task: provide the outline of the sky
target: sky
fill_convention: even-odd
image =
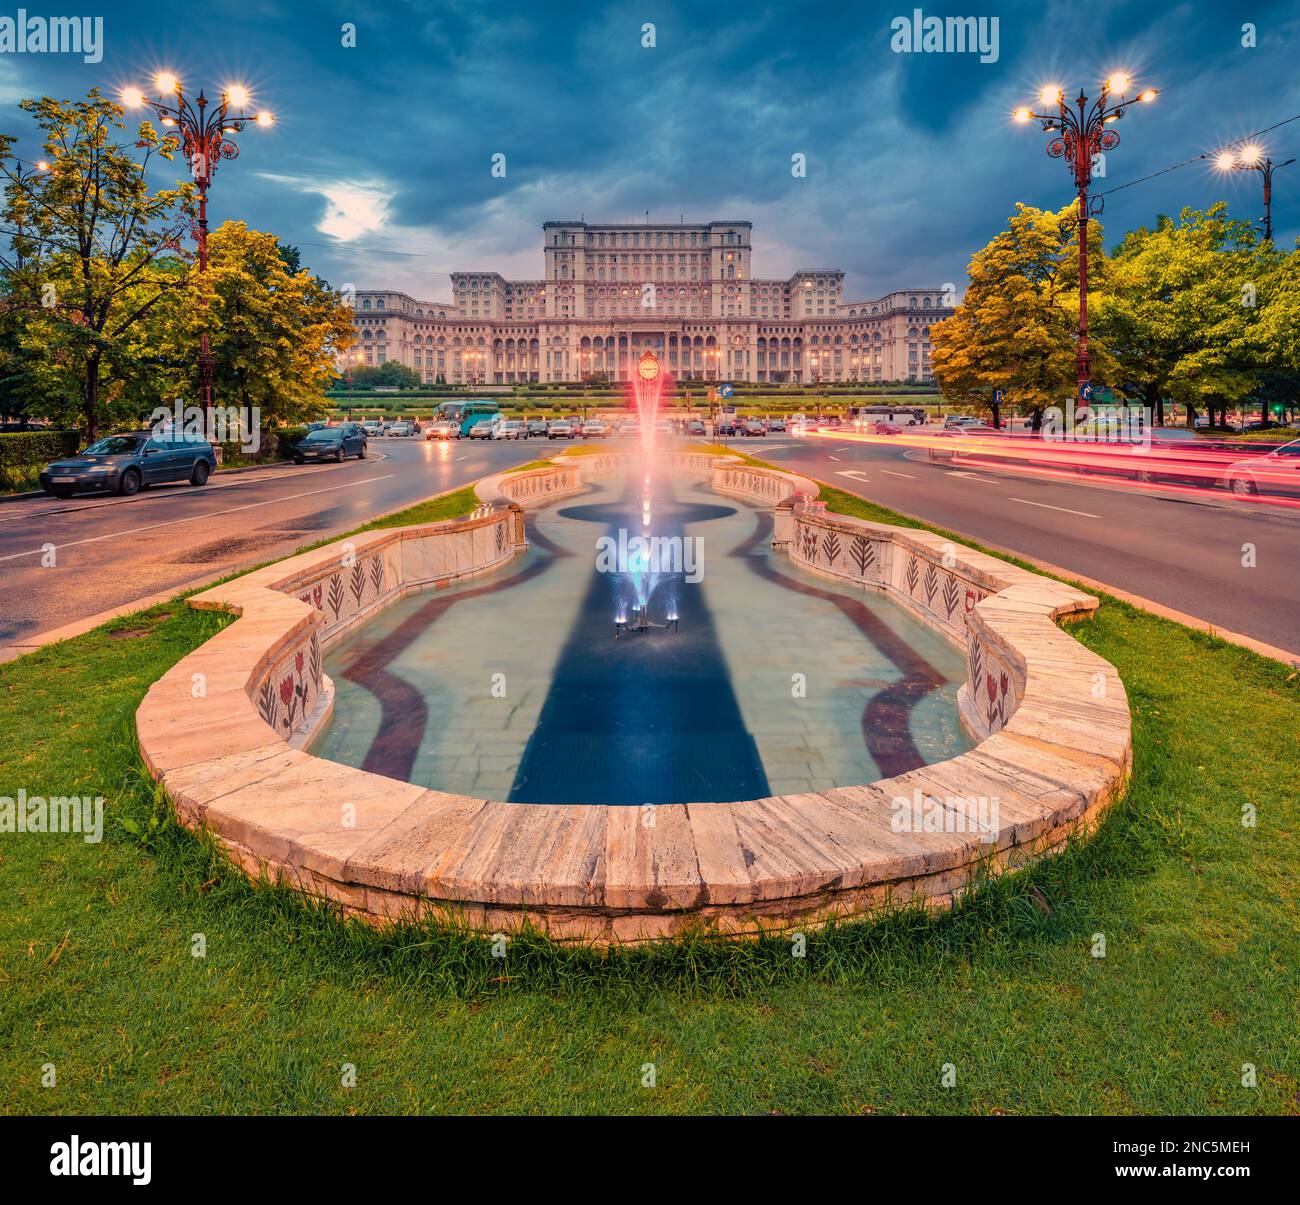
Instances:
[[[971,0],[920,6],[921,15],[996,18],[996,53],[898,51],[893,19],[912,18],[917,6],[897,3],[530,2],[507,0],[208,0],[203,5],[151,0],[27,0],[28,15],[103,17],[102,57],[0,52],[0,130],[21,137],[16,153],[40,157],[30,119],[15,105],[27,96],[83,97],[93,86],[112,96],[170,69],[191,92],[241,82],[277,117],[274,128],[245,130],[238,159],[220,165],[211,194],[210,219],[239,218],[301,248],[303,262],[338,287],[402,289],[425,301],[450,299],[450,271],[495,270],[512,279],[542,276],[542,221],[751,220],[755,276],[784,278],[800,268],[844,270],[844,300],[872,299],[894,288],[964,286],[969,256],[1004,226],[1016,202],[1060,208],[1073,194],[1066,165],[1048,157],[1041,128],[1013,124],[1009,115],[1050,83],[1090,95],[1117,70],[1161,93],[1112,127],[1122,135],[1093,191],[1113,189],[1101,217],[1108,245],[1159,215],[1224,200],[1245,220],[1263,215],[1259,173],[1218,173],[1205,160],[1122,186],[1300,115],[1300,3],[1254,0],[1250,3],[989,3]],[[1300,234],[1299,163],[1277,171],[1274,193],[1275,242],[1289,248]],[[1277,162],[1300,155],[1300,119],[1256,139]],[[154,183],[172,184],[177,168],[163,164]],[[0,24],[20,6],[0,0]]]

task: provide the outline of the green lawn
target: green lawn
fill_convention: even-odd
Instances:
[[[10,1112],[815,1112],[1300,1112],[1297,1005],[1300,995],[1300,911],[1297,902],[1300,676],[1280,665],[1108,599],[1098,616],[1070,630],[1120,669],[1134,710],[1136,756],[1133,786],[1094,839],[1022,875],[989,885],[955,912],[933,920],[913,912],[811,935],[801,960],[787,942],[687,944],[601,954],[518,938],[502,961],[477,937],[431,930],[373,931],[241,878],[209,845],[176,826],[135,758],[131,715],[150,682],[229,620],[171,603],[0,667],[0,795],[102,793],[110,819],[101,845],[72,836],[0,835],[3,1110]],[[830,492],[831,507],[902,521],[850,495]],[[453,493],[420,517],[447,517],[464,501]],[[940,1087],[943,1064],[956,1065],[957,1087]],[[356,1065],[356,1087],[341,1087],[343,1064]],[[55,1064],[57,1087],[41,1087],[45,1063]],[[644,1063],[656,1065],[656,1087],[642,1087]],[[1256,1067],[1257,1087],[1241,1087],[1245,1063]],[[206,957],[191,955],[194,934],[206,935]],[[1105,935],[1106,957],[1092,957],[1094,934]],[[1255,828],[1240,822],[1247,804],[1258,810]]]

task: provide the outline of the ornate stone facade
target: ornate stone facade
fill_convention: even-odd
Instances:
[[[575,220],[544,223],[544,278],[511,281],[494,272],[453,272],[451,301],[421,301],[394,290],[359,291],[355,298],[357,343],[350,354],[354,366],[395,360],[418,371],[426,383],[506,384],[630,379],[638,355],[650,347],[675,378],[797,384],[930,380],[930,328],[948,314],[942,289],[934,287],[895,291],[873,301],[844,302],[842,270],[799,271],[786,280],[754,278],[751,273],[751,222],[718,221],[701,224],[598,225]]]

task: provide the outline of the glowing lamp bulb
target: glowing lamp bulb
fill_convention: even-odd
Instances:
[[[36,168],[41,171],[45,171],[49,170],[49,162],[42,160],[36,163]]]
[[[234,85],[227,90],[227,97],[230,103],[238,107],[245,107],[249,102],[250,96],[248,90],[244,87],[240,85]]]
[[[1013,115],[1015,121],[1023,123],[1032,120],[1032,112],[1027,108],[1020,108],[1015,111]]]
[[[1216,158],[1216,166],[1221,170],[1230,170],[1235,166],[1236,162],[1235,156],[1229,151],[1225,151]]]
[[[1258,146],[1250,145],[1243,147],[1240,153],[1240,162],[1247,165],[1258,163],[1261,157],[1261,152]]]
[[[1048,86],[1043,88],[1040,94],[1040,99],[1042,103],[1049,105],[1059,103],[1062,95],[1062,89],[1056,86]]]
[[[260,111],[256,117],[256,123],[264,127],[270,127],[274,122],[273,114],[269,111]]]
[[[1115,74],[1107,82],[1107,86],[1110,91],[1118,93],[1122,95],[1126,93],[1130,85],[1129,77],[1123,74]]]
[[[138,88],[128,88],[123,91],[122,96],[123,103],[126,107],[133,108],[143,105],[145,100],[143,93]]]
[[[174,92],[178,89],[179,83],[177,77],[170,73],[162,72],[155,77],[155,82],[160,91],[164,93]]]
[[[1139,98],[1141,102],[1148,103],[1154,101],[1158,94],[1158,89],[1148,89],[1141,93]]]

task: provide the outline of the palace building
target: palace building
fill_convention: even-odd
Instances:
[[[932,326],[948,314],[941,287],[906,289],[862,303],[842,301],[842,270],[799,271],[786,280],[754,278],[751,271],[751,222],[715,221],[702,224],[591,224],[581,221],[544,222],[544,277],[533,280],[508,280],[491,271],[453,272],[451,301],[421,301],[393,291],[357,291],[355,302],[356,345],[343,358],[345,365],[376,365],[393,359],[417,371],[426,383],[506,384],[630,379],[639,356],[650,348],[674,378],[771,383],[929,381]]]

